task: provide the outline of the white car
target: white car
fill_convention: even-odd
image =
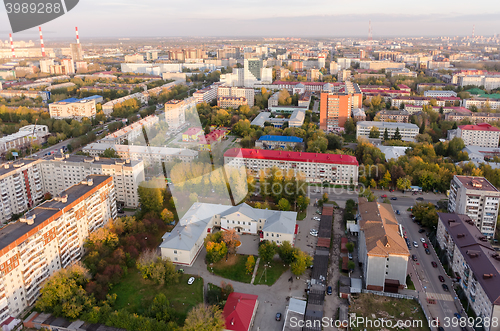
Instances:
[[[317,237],[318,235],[318,231],[313,229],[311,230],[310,231],[310,235],[313,235],[311,236]]]
[[[314,220],[319,221],[320,221],[320,218],[318,217],[313,217]]]
[[[419,240],[423,243],[425,243],[425,239],[423,237]]]
[[[413,241],[413,244],[415,248],[418,248],[418,243],[415,241]]]
[[[192,285],[194,283],[195,279],[195,277],[190,277],[188,281],[188,285]]]

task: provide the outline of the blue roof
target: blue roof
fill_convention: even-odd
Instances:
[[[283,142],[287,142],[302,143],[303,141],[303,139],[295,136],[286,136],[268,135],[264,135],[259,138],[259,141],[270,141]]]
[[[92,96],[86,97],[81,99],[75,98],[70,98],[58,101],[59,102],[73,103],[76,102],[83,100],[91,100],[101,98],[103,97],[98,95],[94,95]]]

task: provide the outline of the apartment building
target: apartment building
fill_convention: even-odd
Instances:
[[[7,99],[19,97],[23,97],[35,99],[39,97],[43,99],[41,100],[45,102],[50,98],[50,92],[44,91],[19,90],[10,90],[0,89],[0,97]]]
[[[37,125],[35,130],[34,125],[30,125],[20,128],[18,132],[10,135],[5,136],[0,138],[0,153],[4,153],[12,149],[18,149],[23,148],[29,146],[34,143],[40,144],[44,142],[47,135],[49,136],[48,127],[44,125]]]
[[[5,223],[6,221],[10,220],[13,214],[19,214],[36,205],[42,201],[44,193],[41,169],[41,160],[36,160],[25,159],[11,164],[5,162],[0,168],[0,219],[1,223]]]
[[[211,86],[197,91],[193,93],[193,97],[197,98],[196,99],[196,103],[210,103],[215,99],[217,98],[217,92],[218,88],[212,88]]]
[[[80,120],[84,118],[92,118],[96,116],[96,103],[95,99],[91,98],[76,99],[78,98],[71,98],[59,101],[49,104],[49,109],[50,117],[56,119],[73,119]]]
[[[500,87],[500,75],[469,75],[459,74],[453,77],[457,79],[457,84],[462,87],[470,85],[479,86],[483,86],[487,91]]]
[[[304,175],[307,182],[312,182],[321,183],[326,181],[333,184],[348,185],[358,185],[358,169],[359,165],[355,157],[347,155],[282,151],[232,148],[225,152],[224,157],[225,164],[235,167],[240,167],[244,166],[259,176],[261,170],[269,169],[276,167],[284,171],[293,170],[296,175],[300,173]]]
[[[273,149],[282,148],[280,149],[290,148],[294,149],[297,147],[303,148],[303,139],[298,137],[292,136],[287,136],[267,135],[263,135],[255,142],[255,146],[260,148],[267,149]]]
[[[185,118],[186,111],[195,111],[196,109],[197,100],[195,97],[191,97],[183,100],[171,100],[165,103],[165,119],[170,128],[176,129],[181,126],[186,122]]]
[[[368,138],[371,130],[374,127],[378,128],[381,138],[387,128],[389,137],[392,138],[397,130],[398,129],[403,141],[414,141],[415,137],[419,134],[419,128],[417,125],[409,123],[380,122],[374,121],[362,121],[356,123],[357,129],[357,138],[361,137]]]
[[[360,61],[360,69],[380,70],[385,69],[401,69],[405,68],[405,63],[401,63],[388,61]]]
[[[448,105],[452,105],[453,106],[456,101],[461,102],[461,99],[458,97],[441,97],[433,98],[429,97],[407,96],[399,96],[401,97],[396,97],[391,100],[391,106],[398,108],[402,105],[412,104],[417,106],[430,105],[431,100],[435,100],[438,107],[444,107]]]
[[[471,106],[475,106],[479,109],[484,108],[499,109],[500,109],[500,99],[481,98],[477,97],[479,98],[475,98],[465,99],[463,101],[463,106],[469,109],[470,109]]]
[[[116,217],[116,201],[114,188],[111,176],[104,176],[92,175],[87,180],[69,188],[57,197],[31,210],[18,221],[3,227],[0,233],[0,269],[1,273],[0,302],[0,321],[4,321],[11,316],[16,316],[34,303],[40,294],[40,290],[43,282],[56,271],[69,265],[81,259],[83,255],[83,243],[90,233],[103,226],[111,219]]]
[[[481,123],[476,125],[462,125],[457,128],[457,137],[462,139],[466,145],[472,145],[484,147],[491,147],[495,148],[499,146],[500,136],[500,129],[491,125],[487,123]]]
[[[319,69],[308,69],[306,73],[306,75],[307,81],[312,82],[316,81],[321,80],[322,76],[323,76]]]
[[[356,216],[360,229],[358,243],[358,255],[360,264],[362,265],[364,282],[366,289],[370,290],[392,292],[398,292],[398,289],[405,288],[406,282],[408,261],[410,255],[404,239],[399,230],[399,225],[391,205],[389,204],[374,202],[368,202],[366,198],[359,198],[358,211]]]
[[[115,132],[109,134],[99,141],[100,142],[112,144],[124,144],[126,141],[130,143],[144,136],[143,129],[147,131],[154,125],[159,122],[159,118],[155,115],[150,115],[119,130]],[[153,139],[150,136],[149,139]]]
[[[159,247],[163,258],[170,258],[176,264],[192,266],[203,246],[204,240],[214,227],[219,228],[224,231],[233,229],[242,234],[259,235],[260,241],[267,240],[274,242],[279,245],[288,240],[293,246],[297,233],[296,212],[267,210],[253,208],[245,203],[235,206],[228,206],[219,204],[199,203],[194,203],[181,219],[171,232],[166,232],[163,237],[163,241]]]
[[[63,58],[65,59],[61,59],[61,66],[62,64],[65,68],[65,73],[68,74],[75,74],[75,68],[73,59],[69,58]]]
[[[232,87],[230,86],[219,86],[217,90],[217,95],[218,101],[220,97],[226,97],[245,98],[247,103],[250,107],[253,107],[254,105],[255,96],[255,92],[253,88]]]
[[[492,237],[495,232],[499,206],[500,191],[486,179],[483,177],[461,176],[455,175],[450,184],[450,189],[448,207],[448,211],[469,216],[484,236]]]
[[[427,90],[425,91],[424,92],[424,97],[429,97],[433,98],[438,97],[457,97],[457,92],[449,90]]]
[[[375,119],[377,119],[382,122],[387,122],[408,123],[409,121],[410,113],[405,110],[382,110],[377,113]]]
[[[124,62],[137,63],[144,63],[144,56],[141,54],[136,54],[138,53],[130,55],[125,55],[124,60],[126,61]]]
[[[467,120],[474,124],[481,123],[488,123],[493,122],[500,121],[500,113],[475,113],[470,111],[468,112],[451,112],[445,115],[445,119],[451,121],[460,122],[463,120]]]
[[[360,108],[356,108],[352,110],[352,117],[353,117],[355,121],[365,121],[366,119],[366,114],[364,110],[365,109]]]
[[[221,108],[232,108],[236,109],[241,106],[244,105],[248,105],[248,100],[244,97],[226,97],[221,96],[217,97],[217,106]]]
[[[43,184],[43,192],[49,192],[53,196],[58,195],[70,186],[75,185],[82,181],[90,175],[105,175],[112,176],[116,194],[116,201],[128,208],[137,208],[139,205],[139,198],[137,190],[141,182],[145,180],[144,167],[144,162],[136,160],[113,159],[96,157],[89,157],[77,155],[67,155],[52,156],[40,163],[41,176]]]
[[[491,321],[500,319],[500,286],[498,286],[498,280],[500,276],[500,255],[493,248],[484,235],[479,231],[469,216],[452,213],[438,213],[438,223],[436,237],[440,248],[445,252],[452,270],[457,274],[458,283],[464,291],[470,307],[479,318]],[[498,324],[483,325],[485,331],[498,331],[500,328]]]
[[[321,93],[320,102],[320,129],[329,132],[343,128],[346,121],[351,116],[352,104],[352,99],[350,94],[344,93]]]

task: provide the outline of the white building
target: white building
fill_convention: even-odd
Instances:
[[[481,123],[476,125],[462,125],[457,128],[457,137],[462,139],[465,145],[472,145],[484,147],[490,147],[494,148],[498,147],[500,139],[500,129],[491,125],[487,123]]]
[[[333,184],[346,185],[358,185],[358,163],[355,157],[347,155],[282,151],[232,148],[225,152],[224,157],[225,164],[230,164],[236,167],[240,167],[244,166],[259,176],[261,170],[271,169],[272,167],[276,167],[285,171],[292,170],[297,174],[304,174],[306,182],[317,182],[315,183],[329,182]]]
[[[253,88],[234,87],[221,85],[223,86],[218,86],[217,93],[217,97],[233,97],[240,98],[242,97],[246,98],[247,104],[251,107],[255,106],[254,105],[255,96],[255,92]]]
[[[170,128],[176,129],[185,123],[186,111],[192,111],[196,110],[197,99],[194,96],[183,100],[171,100],[165,103],[165,119]]]
[[[389,138],[393,137],[397,129],[398,129],[403,141],[414,141],[415,137],[419,134],[419,128],[417,125],[409,123],[382,122],[371,121],[362,121],[356,123],[357,131],[357,138],[361,137],[368,138],[371,130],[374,126],[378,129],[380,134],[380,138],[382,138],[386,128],[388,132]]]
[[[197,91],[193,93],[193,97],[195,97],[198,104],[201,103],[210,103],[215,99],[217,98],[217,91],[218,89],[215,85],[213,89],[212,86],[210,86],[203,89]]]
[[[402,289],[406,284],[407,270],[409,255],[408,248],[402,236],[399,232],[399,225],[391,205],[389,204],[374,202],[369,202],[364,198],[359,198],[358,212],[357,217],[360,229],[358,243],[358,257],[363,269],[364,284],[368,290],[385,291],[389,288]]]
[[[486,321],[500,320],[500,286],[498,286],[498,280],[500,276],[500,255],[491,245],[475,226],[473,221],[465,215],[438,213],[439,218],[436,236],[439,246],[445,253],[448,259],[448,264],[457,275],[458,283],[464,291],[470,308],[474,311],[475,315]],[[484,331],[496,331],[500,330],[499,324],[488,323],[488,325],[484,325]]]
[[[163,241],[160,245],[161,254],[163,258],[170,258],[175,264],[192,265],[202,248],[207,235],[215,227],[225,230],[235,229],[239,233],[256,235],[260,234],[260,241],[265,240],[272,241],[279,245],[288,240],[293,246],[297,232],[296,220],[297,212],[266,210],[253,208],[245,203],[235,206],[231,206],[202,203],[194,203],[171,232],[167,232],[163,237]]]
[[[424,97],[429,97],[433,98],[438,97],[457,97],[457,92],[449,90],[427,90],[425,91],[424,92]]]
[[[500,76],[496,75],[469,75],[459,74],[453,77],[455,78],[456,76],[458,85],[462,87],[470,85],[479,86],[483,86],[487,91],[500,87]]]
[[[143,138],[143,127],[146,131],[159,122],[159,118],[155,115],[150,115],[119,130],[115,132],[109,134],[99,141],[103,143],[116,144],[123,144],[126,140],[130,143],[134,141],[139,138]]]
[[[471,106],[475,106],[479,109],[483,108],[487,108],[496,109],[496,110],[500,109],[500,99],[496,99],[484,98],[477,97],[477,98],[464,99],[463,102],[463,107],[470,109]]]
[[[49,109],[50,117],[56,119],[75,119],[80,120],[84,118],[91,118],[95,117],[96,113],[96,100],[87,98],[81,99],[71,98],[49,104]]]
[[[40,59],[39,63],[40,65],[40,71],[43,73],[50,73],[50,66],[54,65],[54,59],[50,59],[46,58],[44,59]]]
[[[116,217],[116,210],[115,193],[112,178],[108,176],[90,176],[86,181],[68,188],[61,196],[45,202],[38,207],[31,210],[18,221],[3,227],[0,236],[0,261],[1,281],[2,285],[0,289],[0,321],[6,321],[10,316],[16,317],[33,304],[39,296],[42,284],[56,271],[66,267],[82,258],[84,253],[83,244],[90,233],[105,225],[110,220]]]
[[[20,128],[18,132],[10,135],[5,136],[0,139],[0,153],[4,153],[12,149],[18,149],[22,148],[27,147],[34,143],[40,144],[44,142],[45,138],[50,134],[48,131],[48,127],[44,125],[37,125],[35,130],[35,125],[29,125],[24,127]]]
[[[486,179],[483,177],[461,176],[455,175],[451,181],[448,206],[448,211],[469,216],[484,236],[492,237],[495,232],[499,206],[500,191]]]

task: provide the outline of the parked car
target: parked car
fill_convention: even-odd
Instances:
[[[394,189],[390,189],[389,192],[394,192]]]
[[[310,235],[316,237],[318,236],[318,231],[313,229],[310,230]]]
[[[431,263],[434,268],[437,268],[437,263],[434,261],[431,262]]]
[[[388,195],[385,194],[381,195],[381,198],[387,198],[387,196]]]
[[[396,210],[396,214],[399,215],[400,215],[400,211],[398,210]]]
[[[398,200],[398,198],[397,197],[393,197],[389,200]]]
[[[353,259],[353,255],[350,253],[348,253],[348,257],[350,261],[351,260]]]
[[[332,288],[333,287],[329,286],[327,288],[327,293],[328,295],[332,295]]]
[[[417,261],[417,257],[414,253],[412,256],[413,261]]]
[[[454,316],[458,319],[462,318],[460,317],[462,316],[458,313],[454,313]]]
[[[448,292],[449,290],[448,286],[446,284],[442,284],[442,286],[443,290]]]
[[[423,243],[425,243],[425,238],[421,237],[423,238],[420,238],[420,241]]]
[[[277,321],[281,321],[282,314],[278,312],[276,315],[275,320]]]
[[[418,233],[422,233],[426,231],[424,230],[426,229],[420,228],[418,232]]]
[[[427,243],[423,243],[423,246],[426,250],[428,248],[428,244]]]
[[[418,243],[415,241],[413,241],[413,246],[416,248],[418,248]]]
[[[415,200],[422,201],[425,199],[423,197],[419,197]]]
[[[190,277],[188,281],[188,285],[192,285],[194,283],[195,279],[194,277]]]
[[[431,253],[429,249],[427,248],[425,248],[425,253],[428,255],[432,254]]]
[[[438,277],[440,281],[440,282],[444,283],[445,282],[445,278],[441,275],[438,276]]]

